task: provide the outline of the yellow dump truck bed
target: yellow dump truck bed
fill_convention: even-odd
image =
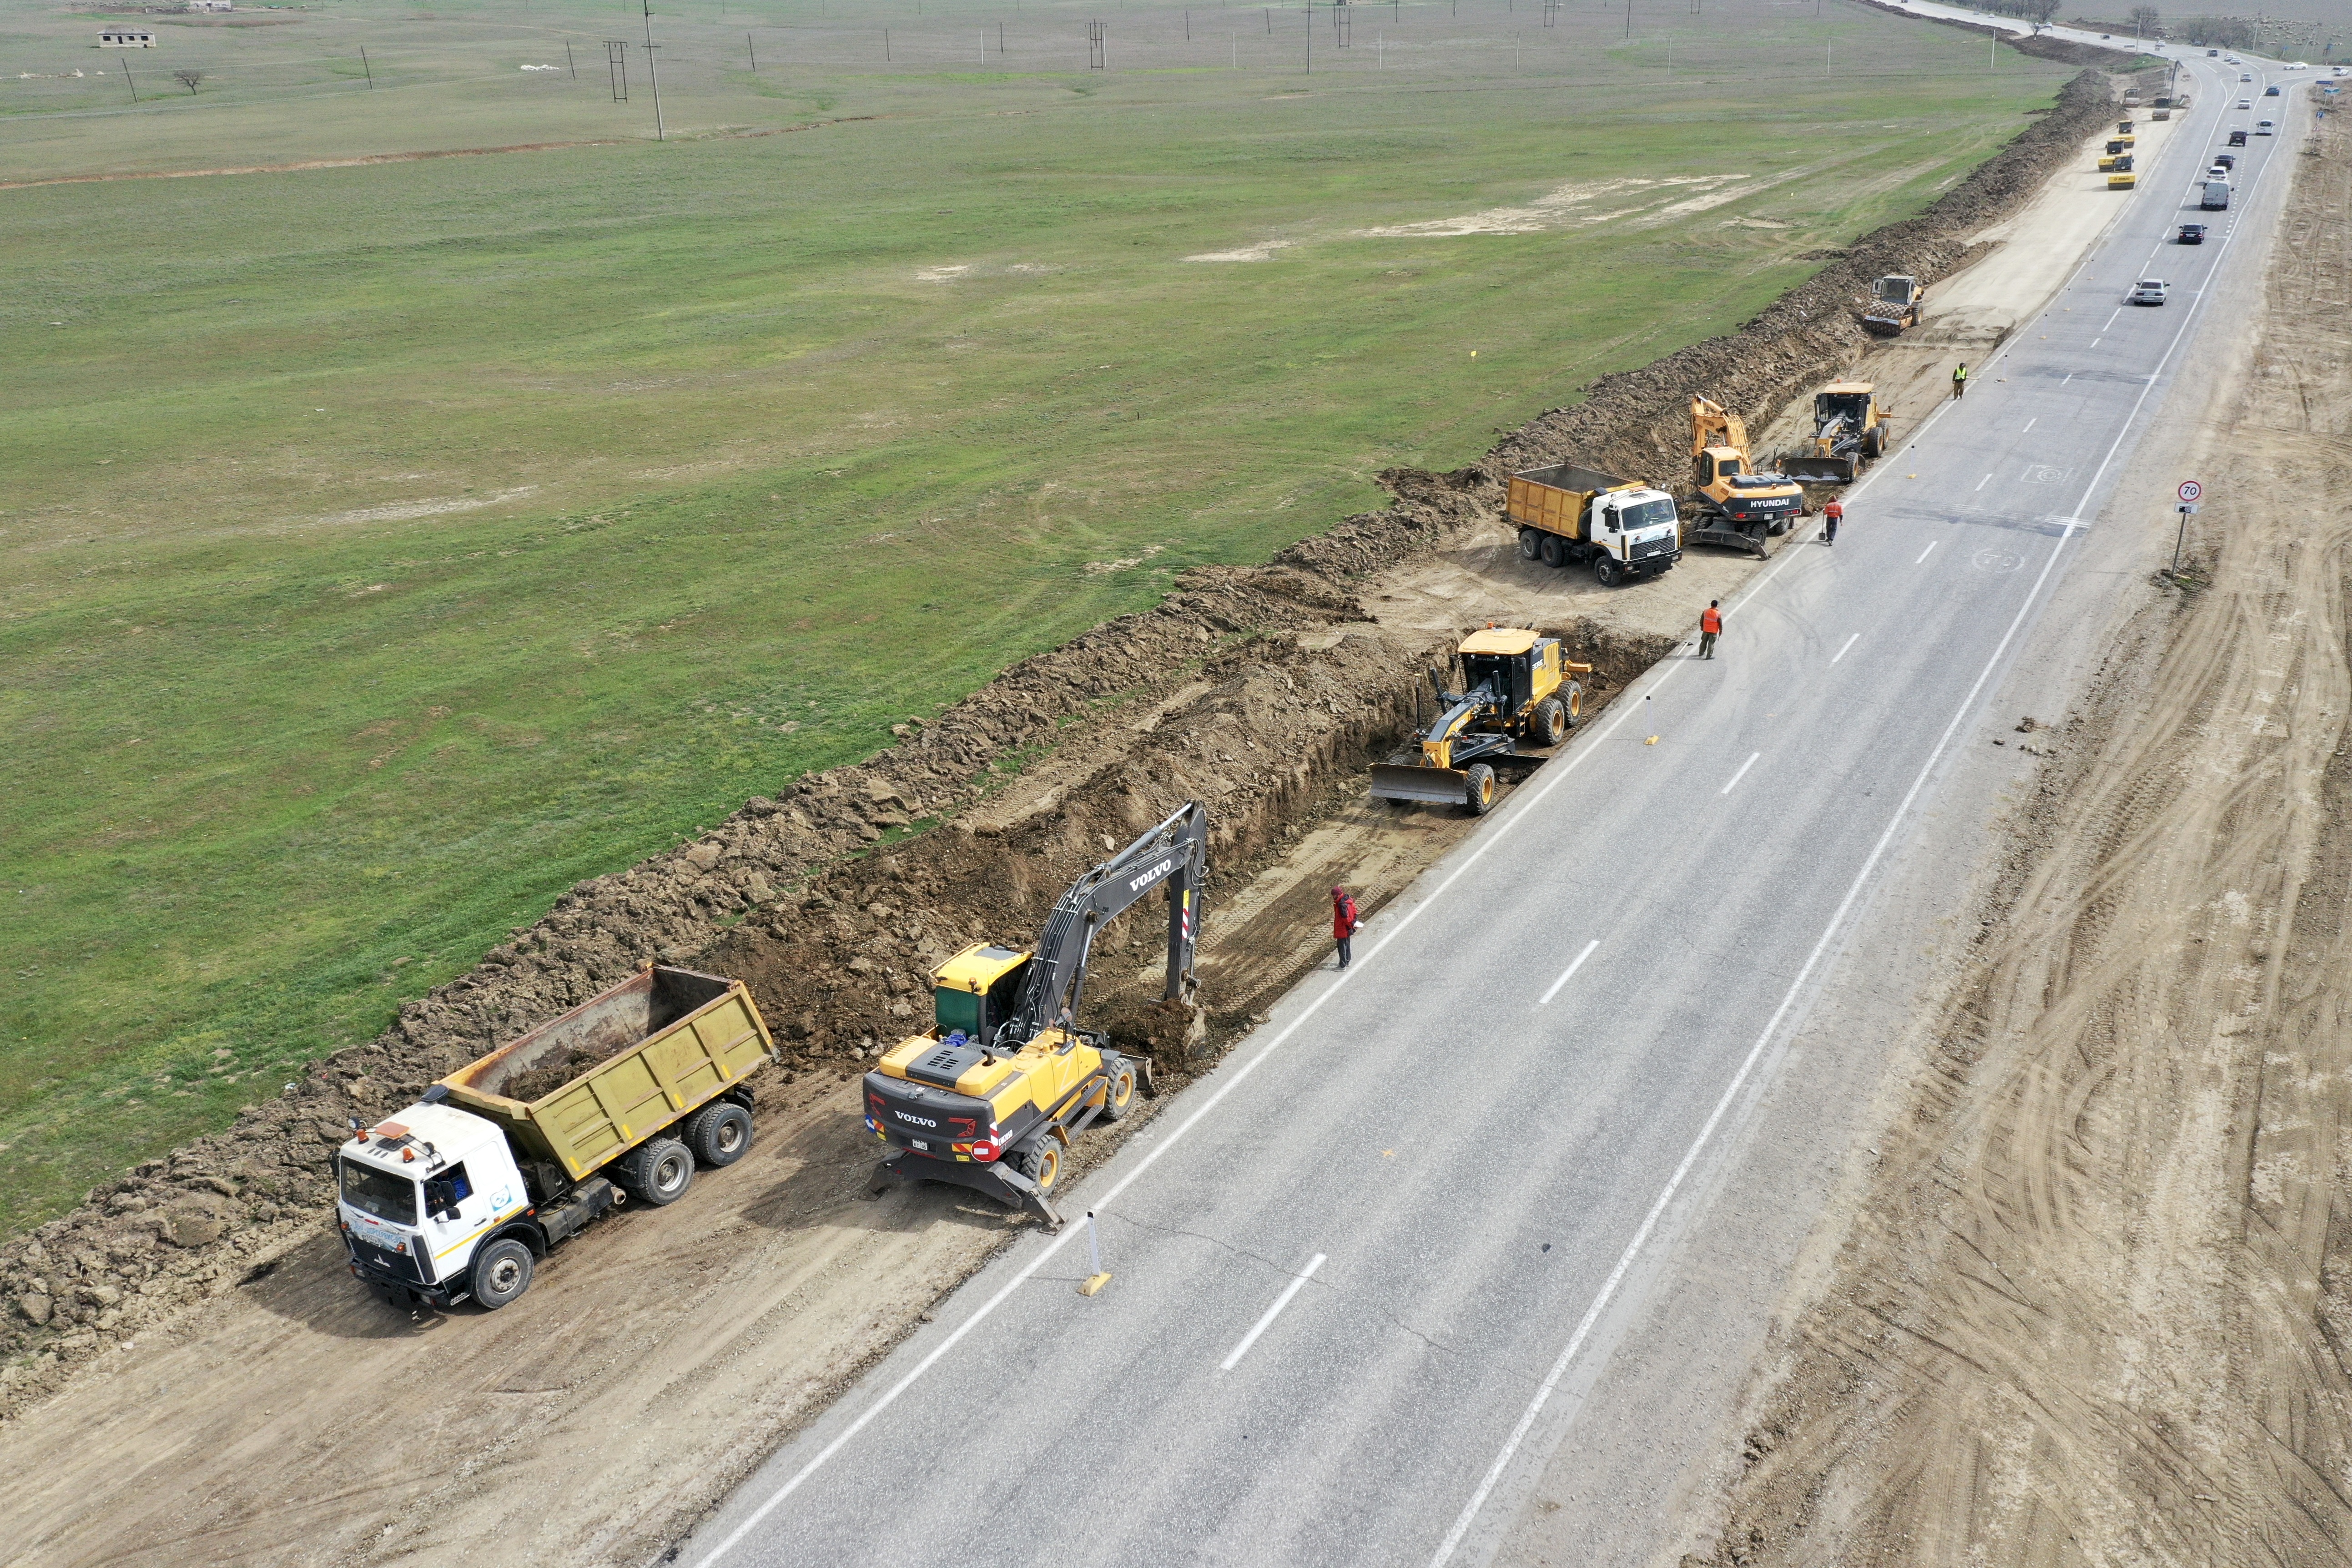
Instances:
[[[454,1104],[500,1122],[518,1143],[535,1155],[558,1162],[572,1179],[582,1178],[731,1088],[774,1057],[773,1040],[743,984],[681,969],[655,965],[440,1080]]]
[[[1566,463],[1511,475],[1507,488],[1507,516],[1512,526],[1534,528],[1572,539],[1583,540],[1586,511],[1596,493],[1637,487],[1633,483],[1597,470]]]

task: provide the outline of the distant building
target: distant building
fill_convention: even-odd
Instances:
[[[185,11],[192,13],[227,13],[233,10],[233,0],[185,0]]]
[[[149,28],[122,26],[110,26],[100,29],[98,45],[102,47],[154,47],[156,36]]]

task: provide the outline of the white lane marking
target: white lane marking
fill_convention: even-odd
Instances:
[[[1856,632],[1850,637],[1830,661],[1832,665],[1842,659],[1858,639],[1861,634]]]
[[[2122,308],[2118,307],[2116,310],[2111,316],[2107,323],[2103,324],[2102,332],[2111,328],[2115,321],[2122,314]]]
[[[1547,1005],[1551,1000],[1597,949],[1599,942],[1597,939],[1589,942],[1579,954],[1538,999],[1538,1005]]]
[[[1923,563],[1941,541],[1931,541],[1915,561],[1916,565]]]
[[[2029,433],[2034,424],[2038,422],[2038,416],[2033,418],[2030,418],[2026,426],[2021,429],[2021,434]]]
[[[1326,1255],[1318,1252],[1300,1272],[1294,1277],[1262,1317],[1220,1364],[1220,1372],[1231,1372],[1294,1297],[1313,1276],[1326,1260]]]
[[[1719,792],[1719,795],[1727,795],[1753,764],[1760,756],[1760,752],[1753,752],[1740,766]]]
[[[1989,481],[1992,475],[1989,472],[1979,482],[1979,486],[1975,487],[1975,491],[1980,491]]]
[[[2065,384],[2071,382],[2072,377],[2074,373],[2068,373],[2065,377],[2062,380],[2062,387]]]
[[[2095,340],[2088,348],[2095,350],[2104,341],[2103,337]]]
[[[2070,516],[2064,530],[2010,625],[1890,819],[1810,954],[1674,1173],[1659,1194],[1486,1473],[1432,1559],[1429,1568],[1444,1568],[1550,1396],[1633,1264],[1843,921],[1958,729],[2039,597],[2075,528],[2074,523],[2134,429],[2149,394],[2196,321],[2194,307],[2170,342]]]

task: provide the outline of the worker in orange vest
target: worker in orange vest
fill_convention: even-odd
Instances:
[[[1833,545],[1843,513],[1842,502],[1833,498],[1823,508],[1825,526],[1822,536],[1825,543]]]
[[[1699,658],[1712,659],[1715,644],[1723,628],[1723,622],[1719,608],[1719,601],[1710,601],[1709,606],[1700,616],[1700,640]]]

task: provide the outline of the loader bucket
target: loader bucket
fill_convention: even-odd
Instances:
[[[1787,456],[1780,463],[1781,471],[1800,482],[1819,483],[1851,483],[1857,476],[1857,460],[1851,457],[1807,457]]]
[[[1370,768],[1370,794],[1374,798],[1446,805],[1463,805],[1466,799],[1466,774],[1461,771],[1412,764],[1377,763]]]

